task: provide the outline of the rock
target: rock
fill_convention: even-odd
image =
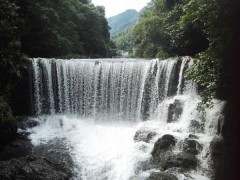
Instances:
[[[56,179],[58,180],[69,179],[72,175],[71,171],[66,170],[68,169],[62,170],[65,168],[58,165],[51,161],[45,159],[41,157],[37,157],[33,156],[31,157],[23,157],[18,159],[14,159],[10,161],[4,161],[0,163],[0,179],[10,180],[11,179],[37,179],[41,180],[48,179]]]
[[[151,153],[154,153],[158,151],[164,151],[168,150],[173,146],[176,144],[176,140],[174,136],[172,135],[167,134],[165,135],[164,135],[155,142],[153,152]]]
[[[0,151],[0,161],[5,161],[13,158],[17,158],[24,157],[31,154],[32,152],[33,146],[28,138],[26,134],[18,134],[16,140],[9,143],[2,147]]]
[[[26,119],[28,120],[24,120],[18,123],[18,127],[21,129],[26,130],[26,129],[35,127],[39,125],[39,122],[33,119]]]
[[[4,101],[0,99],[0,145],[3,145],[15,139],[17,135],[17,128],[16,121],[12,114],[12,111],[8,104],[4,102]]]
[[[168,117],[167,122],[169,123],[177,121],[181,115],[183,111],[183,109],[181,101],[177,99],[175,99],[173,104],[170,104],[168,108]]]
[[[175,175],[166,173],[164,172],[152,172],[148,178],[146,179],[149,180],[178,180],[178,179]]]
[[[201,124],[196,120],[191,120],[189,127],[190,132],[195,133],[200,133],[204,131],[204,129],[203,124]]]
[[[190,133],[188,137],[191,139],[199,139],[199,137],[195,135],[191,134]]]
[[[157,134],[156,132],[151,132],[147,135],[146,140],[146,142],[148,142],[154,138]]]
[[[224,121],[224,117],[222,114],[218,119],[217,132],[218,135],[222,134],[222,132]]]
[[[24,157],[16,158],[6,161],[0,161],[0,179],[10,180],[11,179],[40,179],[38,180],[52,179],[61,180],[66,179],[70,179],[73,175],[72,166],[73,168],[73,162],[67,148],[63,145],[62,140],[54,140],[45,145],[41,145],[34,148],[33,153]]]
[[[151,160],[147,160],[143,161],[140,161],[136,163],[134,170],[134,174],[138,174],[144,171],[147,171],[152,169],[156,169],[158,168],[156,164],[153,164]]]
[[[229,160],[229,156],[227,151],[227,147],[224,142],[224,139],[217,137],[215,137],[210,144],[210,152],[211,160],[212,162],[210,163],[212,168],[214,171],[214,175],[212,179],[215,180],[224,180],[228,178],[227,172],[232,169],[230,169]]]
[[[195,140],[193,140],[186,138],[183,143],[183,150],[184,152],[189,153],[195,155],[199,154],[200,150],[201,152],[203,148],[202,145]]]
[[[167,161],[164,163],[163,168],[165,170],[173,167],[177,167],[187,170],[191,169],[195,169],[197,166],[198,161],[196,157],[195,156],[195,155],[188,153],[181,153],[174,155],[170,155]]]
[[[148,143],[157,135],[157,133],[152,131],[148,129],[140,128],[142,129],[140,129],[135,133],[134,140],[137,142],[142,141]]]
[[[169,153],[172,149],[173,145],[174,147],[176,143],[176,139],[171,135],[167,134],[165,135],[164,135],[155,142],[153,150],[151,154],[152,154],[153,160],[156,163],[161,163],[165,160],[162,159],[166,159]]]

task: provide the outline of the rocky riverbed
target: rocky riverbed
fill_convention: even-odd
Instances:
[[[18,125],[20,129],[15,139],[0,148],[0,179],[8,180],[17,179],[37,179],[41,180],[51,179],[57,180],[70,179],[73,175],[73,162],[68,150],[68,148],[64,144],[64,139],[54,139],[50,141],[46,144],[42,144],[37,146],[33,146],[29,138],[28,139],[29,133],[23,131],[27,128],[30,128],[38,125],[38,122],[32,120],[28,120],[23,122]]]

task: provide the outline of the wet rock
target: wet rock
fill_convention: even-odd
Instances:
[[[200,133],[204,131],[204,129],[203,124],[202,124],[196,120],[191,120],[190,124],[189,129],[191,133]]]
[[[151,130],[142,128],[143,129],[139,129],[135,134],[134,139],[136,142],[142,141],[148,143],[157,135],[157,133],[152,131]]]
[[[224,117],[222,114],[218,119],[217,132],[218,135],[222,134],[222,132],[224,121]]]
[[[156,169],[159,167],[155,164],[153,164],[151,160],[144,160],[146,161],[141,161],[137,163],[135,168],[134,169],[134,173],[137,174],[142,173],[140,172],[147,171],[152,169]]]
[[[33,153],[24,157],[16,158],[6,161],[0,161],[0,179],[10,180],[11,179],[37,179],[41,180],[50,179],[58,179],[56,180],[70,179],[73,175],[72,169],[73,165],[73,162],[70,156],[67,148],[63,144],[61,140],[55,140],[45,145],[41,145],[34,148]]]
[[[224,144],[224,139],[223,139],[219,137],[215,137],[210,144],[210,150],[211,160],[212,162],[210,163],[214,172],[213,180],[223,180],[227,179],[227,174],[230,169],[228,168],[230,167],[228,158],[229,156],[227,153],[227,147],[225,143]]]
[[[189,153],[195,155],[199,154],[202,150],[203,149],[202,145],[195,140],[193,140],[186,138],[183,143],[183,151],[187,153]]]
[[[164,172],[172,174],[181,174],[179,173],[186,175],[186,171],[184,169],[177,167],[173,167],[171,168],[170,168],[164,171]]]
[[[185,139],[183,143],[183,150],[185,151],[177,154],[174,154],[172,150],[176,143],[176,140],[174,136],[167,134],[156,140],[158,141],[154,144],[154,148],[152,152],[152,157],[153,163],[157,165],[159,169],[164,171],[171,168],[177,168],[181,169],[185,171],[186,170],[194,169],[196,168],[198,163],[198,159],[196,158],[195,154],[199,153],[202,147],[201,146],[196,140]]]
[[[155,142],[153,152],[151,153],[155,153],[168,150],[176,144],[176,140],[174,136],[172,135],[167,134],[165,135],[164,135]]]
[[[146,179],[149,180],[178,180],[178,179],[175,175],[166,173],[164,172],[152,172],[148,178]]]
[[[167,161],[164,163],[163,168],[165,170],[173,167],[177,167],[187,170],[191,169],[195,169],[197,166],[198,161],[196,157],[195,156],[195,155],[188,153],[181,153],[174,155],[170,155]]]
[[[176,100],[175,98],[174,103],[170,104],[168,108],[168,117],[167,122],[169,123],[177,121],[181,115],[183,111],[183,109],[181,101],[177,99]]]
[[[23,133],[22,134],[18,134],[17,139],[7,144],[0,149],[0,161],[5,161],[13,158],[17,158],[26,156],[31,154],[32,152],[33,146],[27,136],[27,134]]]
[[[33,119],[26,119],[28,120],[24,120],[18,123],[18,127],[23,130],[27,130],[26,129],[35,127],[39,125],[39,122]]]
[[[190,133],[188,137],[191,139],[199,139],[199,137],[195,135],[191,134]]]
[[[0,178],[7,180],[14,179],[37,179],[41,180],[50,179],[55,179],[59,180],[68,179],[71,177],[71,172],[60,165],[56,164],[53,162],[43,158],[44,157],[28,156],[27,157],[17,158],[19,159],[14,159],[10,161],[5,161],[0,163]]]
[[[180,72],[179,74],[181,68],[182,60],[178,59],[180,60],[177,60],[176,65],[172,68],[174,68],[169,78],[171,78],[168,80],[172,83],[169,83],[168,87],[167,94],[168,97],[173,96],[175,96],[177,93],[179,81],[179,76]],[[180,89],[180,93],[182,89],[181,90],[182,86],[181,85]]]
[[[171,154],[172,147],[175,146],[176,142],[176,140],[174,136],[167,134],[165,135],[164,135],[155,142],[153,150],[151,154],[152,154],[153,160],[156,163],[164,163],[165,160],[168,159],[169,154]]]

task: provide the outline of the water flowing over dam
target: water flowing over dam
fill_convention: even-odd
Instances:
[[[92,117],[99,116],[111,116],[133,120],[135,118],[139,119],[143,116],[149,116],[153,114],[159,103],[168,97],[181,93],[183,89],[183,71],[188,67],[189,59],[186,58],[181,61],[171,60],[160,61],[156,60],[148,61],[95,61],[69,60],[34,59],[33,60],[34,80],[36,113],[76,113],[82,116],[88,116]]]
[[[217,133],[218,129],[219,119],[222,115],[222,110],[224,106],[224,102],[217,100],[213,100],[213,108],[202,112],[197,112],[197,106],[201,99],[196,90],[195,84],[184,79],[184,74],[193,62],[189,56],[164,60],[114,59],[100,59],[92,60],[72,59],[68,60],[36,58],[32,59],[32,80],[34,107],[35,115],[41,115],[37,119],[41,125],[31,130],[31,138],[34,145],[45,143],[55,138],[62,138],[67,145],[76,165],[74,178],[86,180],[99,179],[120,180],[147,179],[152,172],[166,171],[166,167],[162,169],[152,165],[152,152],[156,141],[165,134],[172,134],[176,140],[176,144],[170,152],[177,156],[186,149],[184,143],[188,140],[196,142],[198,147],[194,155],[197,164],[195,168],[189,170],[185,173],[172,168],[171,173],[179,179],[195,179],[199,180],[210,179],[212,173],[209,152],[210,142]],[[179,168],[181,163],[177,162]],[[151,138],[148,136],[152,133]]]

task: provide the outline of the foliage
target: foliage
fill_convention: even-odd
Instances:
[[[154,0],[149,6],[147,10],[144,14],[140,22],[134,29],[134,46],[136,49],[136,56],[148,57],[152,58],[157,56],[158,57],[174,56],[179,55],[179,56],[186,55],[193,55],[204,50],[208,47],[208,40],[203,36],[203,32],[189,23],[187,26],[182,27],[181,22],[181,18],[184,14],[184,5],[189,0],[173,0],[169,1],[161,0]]]
[[[63,0],[57,0],[51,1],[45,0],[41,1],[33,0],[25,0],[23,1],[19,1],[20,11],[20,15],[23,22],[21,28],[21,39],[23,48],[23,52],[32,57],[62,57],[73,54],[81,56],[92,57],[107,57],[111,56],[110,51],[110,38],[108,25],[105,16],[105,11],[103,7],[98,6],[96,7],[88,1],[72,0],[67,1]]]
[[[128,28],[130,29],[127,29],[117,35],[113,36],[112,39],[117,48],[117,50],[121,50],[129,52],[131,55],[133,52],[133,48],[132,50],[133,45],[132,40],[133,36],[132,38],[132,28]]]
[[[20,75],[20,71],[19,70],[21,65],[20,61],[21,57],[21,51],[20,53],[21,43],[19,37],[19,30],[18,25],[19,23],[18,18],[19,20],[18,8],[15,3],[9,0],[5,0],[1,2],[0,21],[0,60],[0,96],[2,96],[7,95],[12,88],[13,88],[16,83],[17,79]]]
[[[137,57],[154,58],[165,58],[171,56],[180,56],[189,55],[194,57],[197,59],[192,67],[188,72],[186,78],[192,80],[197,84],[199,92],[204,97],[199,107],[211,107],[211,99],[221,92],[223,88],[226,88],[226,77],[228,73],[226,65],[228,64],[229,46],[233,32],[234,24],[232,21],[236,16],[238,4],[236,0],[211,0],[213,1],[205,0],[152,0],[145,12],[142,16],[139,23],[133,28],[132,36],[133,46]]]
[[[209,1],[205,0],[197,0],[191,1],[185,5],[185,10],[186,14],[181,17],[181,24],[183,28],[187,26],[190,22],[194,22],[194,26],[202,30],[209,41],[209,48],[205,51],[200,53],[196,56],[198,60],[195,63],[193,67],[189,71],[186,78],[193,80],[198,86],[200,93],[203,97],[203,101],[201,103],[199,107],[212,107],[212,98],[216,97],[216,94],[223,91],[222,89],[226,88],[226,81],[222,78],[228,78],[228,70],[227,65],[230,61],[229,57],[229,50],[231,38],[233,34],[233,27],[230,26],[231,18],[234,17],[233,14],[228,14],[233,10],[232,1],[218,0]],[[220,95],[221,97],[226,98],[225,95]]]

